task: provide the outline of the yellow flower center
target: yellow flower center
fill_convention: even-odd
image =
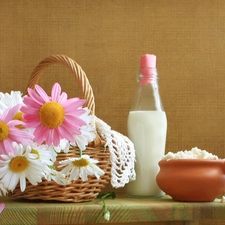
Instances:
[[[5,122],[1,121],[0,122],[0,141],[2,141],[7,138],[8,138],[9,134],[9,130],[10,131],[8,126]]]
[[[74,166],[79,167],[85,167],[89,165],[89,161],[86,159],[82,158],[78,160],[72,162]]]
[[[25,121],[22,115],[24,114],[21,112],[17,112],[13,118],[13,120],[17,120],[25,122],[23,121]],[[21,129],[25,128],[21,125],[17,125],[16,127]]]
[[[10,163],[9,166],[12,171],[16,173],[22,172],[22,171],[26,170],[29,164],[28,160],[25,157],[21,156],[16,156],[18,157],[13,158]]]
[[[17,112],[13,118],[13,120],[17,120],[24,121],[23,116],[22,118],[23,113],[20,111],[18,112]]]
[[[37,159],[40,159],[40,155],[38,151],[34,149],[32,149],[31,152],[32,153],[37,155]]]
[[[48,102],[43,105],[42,106],[39,113],[40,117],[40,120],[43,125],[49,128],[56,128],[62,124],[64,120],[64,117],[65,113],[64,108],[58,103],[53,101],[49,101],[51,102]]]

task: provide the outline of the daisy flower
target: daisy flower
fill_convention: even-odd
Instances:
[[[68,176],[71,181],[80,179],[79,178],[79,176],[82,180],[83,181],[87,181],[88,179],[88,175],[93,175],[97,178],[99,179],[100,176],[104,174],[104,171],[102,170],[97,166],[96,167],[96,163],[98,163],[98,160],[92,159],[91,159],[89,155],[83,155],[80,157],[76,158],[72,158],[65,160],[59,162],[59,167],[66,167],[61,170],[61,173],[66,175],[67,176]]]
[[[32,143],[26,146],[26,147],[32,154],[36,154],[36,159],[37,159],[45,163],[46,165],[51,166],[53,165],[56,160],[57,153],[50,147],[44,144],[40,145],[36,145],[38,144],[35,142]]]
[[[58,153],[60,153],[62,150],[64,153],[68,153],[71,146],[70,147],[70,143],[69,141],[65,139],[61,139],[59,145],[57,146],[52,145],[48,147],[52,147],[52,149]]]
[[[0,181],[0,196],[6,196],[8,192],[6,188],[5,188],[3,183]]]
[[[54,180],[57,182],[59,179],[59,182],[57,183],[63,184],[65,184],[66,183],[60,180],[60,179],[62,176],[60,178],[60,174],[56,174],[57,172],[58,171],[54,172],[54,169],[52,169],[56,160],[57,153],[54,150],[51,146],[48,146],[44,144],[38,146],[36,142],[34,142],[26,146],[26,147],[30,152],[31,153],[35,155],[36,159],[37,159],[44,163],[46,165],[43,167],[44,177],[47,181]],[[65,179],[65,176],[64,177]]]
[[[0,203],[0,213],[4,210],[5,206],[5,204],[4,203]]]
[[[22,93],[19,91],[11,91],[9,95],[9,93],[6,93],[0,92],[0,113],[2,114],[5,109],[10,108],[16,106],[18,104],[23,104],[23,100]],[[24,121],[23,117],[22,116],[22,112],[20,111],[18,111],[13,118],[14,119]],[[24,127],[22,125],[18,125],[17,127],[23,129]]]
[[[37,185],[39,181],[40,182],[41,182],[44,175],[43,171],[43,167],[47,165],[39,160],[35,159],[36,155],[31,153],[30,149],[28,148],[24,148],[23,144],[18,144],[14,142],[13,144],[15,151],[13,152],[9,152],[8,155],[3,154],[1,155],[0,166],[0,179],[4,186],[7,190],[12,191],[14,190],[18,183],[20,183],[20,188],[22,192],[26,189],[26,180],[27,178],[32,185]]]
[[[71,181],[65,178],[67,177],[63,174],[57,171],[51,167],[46,167],[48,168],[44,171],[45,173],[45,174],[44,178],[49,181],[53,180],[58,184],[63,185],[67,185],[71,183]]]
[[[15,126],[23,125],[21,126],[25,125],[25,123],[21,121],[17,120],[13,120],[13,118],[18,111],[20,110],[21,106],[21,104],[17,104],[17,105],[11,108],[6,109],[0,117],[0,154],[2,153],[6,153],[11,152],[14,150],[12,144],[13,142],[20,143],[27,143],[32,142],[33,136],[32,134],[27,132],[24,130],[18,128]]]
[[[73,134],[74,140],[73,142],[70,142],[70,145],[73,146],[78,146],[80,150],[85,150],[87,145],[94,140],[96,136],[94,130],[95,132],[95,128],[93,127],[94,117],[93,115],[90,115],[90,111],[88,108],[84,108],[85,112],[86,111],[80,118],[84,120],[87,124],[83,126],[80,127],[81,134],[79,135]]]
[[[81,108],[85,101],[78,98],[67,99],[67,94],[64,92],[61,93],[61,88],[59,84],[55,83],[51,91],[51,96],[48,96],[46,92],[38,85],[35,85],[35,90],[28,88],[28,92],[29,96],[24,97],[24,102],[25,106],[22,107],[21,110],[24,114],[23,116],[26,122],[26,126],[29,128],[35,128],[34,135],[38,145],[42,144],[44,141],[49,146],[53,144],[58,147],[60,140],[64,138],[70,141],[74,140],[72,134],[81,134],[81,131],[79,130],[80,126],[86,125],[86,122],[79,118],[86,111]]]
[[[9,95],[9,93],[6,93],[0,92],[0,109],[3,111],[8,108],[10,108],[18,104],[23,104],[23,100],[22,93],[19,91],[11,91]]]

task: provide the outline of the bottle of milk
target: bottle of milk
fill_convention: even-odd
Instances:
[[[128,137],[134,144],[136,155],[136,162],[135,166],[136,176],[136,180],[127,184],[127,191],[129,196],[134,197],[159,197],[164,194],[157,185],[156,180],[156,176],[159,171],[158,162],[161,160],[165,153],[167,126],[167,119],[161,101],[158,87],[156,63],[156,56],[151,54],[146,54],[141,57],[140,66],[140,73],[138,81],[138,85],[132,106],[128,118]]]

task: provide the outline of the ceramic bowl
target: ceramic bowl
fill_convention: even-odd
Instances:
[[[172,159],[170,160],[163,160],[159,161],[160,170],[156,177],[157,184],[165,193],[171,196],[173,200],[180,201],[210,202],[216,200],[214,199],[221,195],[225,192],[225,160],[221,159],[217,160],[197,159]]]

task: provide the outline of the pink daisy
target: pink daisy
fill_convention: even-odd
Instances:
[[[4,210],[5,206],[5,204],[4,203],[0,203],[0,213]]]
[[[24,113],[23,116],[25,120],[27,128],[34,128],[34,135],[36,139],[38,146],[44,142],[49,146],[53,144],[58,147],[61,139],[65,138],[69,141],[74,141],[72,134],[81,135],[80,126],[87,125],[85,121],[79,118],[86,111],[81,108],[85,101],[78,98],[67,99],[67,94],[64,92],[61,93],[61,86],[57,83],[55,83],[52,88],[51,92],[51,96],[48,96],[46,92],[38,85],[35,85],[35,90],[28,88],[28,92],[29,96],[24,97],[24,102],[25,106],[20,109]]]
[[[0,153],[6,154],[10,152],[14,152],[14,149],[12,145],[13,142],[20,143],[28,143],[32,142],[33,138],[33,135],[22,129],[20,129],[15,126],[25,125],[25,123],[19,120],[15,120],[13,119],[16,114],[20,109],[22,105],[23,104],[19,104],[11,108],[6,109],[3,113],[0,118]]]

